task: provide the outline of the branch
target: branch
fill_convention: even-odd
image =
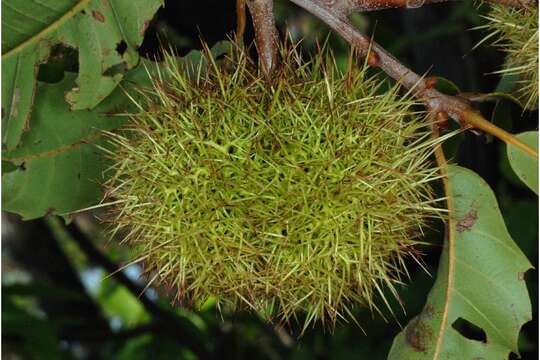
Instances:
[[[509,144],[513,144],[538,160],[538,153],[515,137],[483,118],[481,114],[473,108],[468,100],[457,96],[451,96],[441,93],[435,89],[433,79],[422,77],[402,64],[382,47],[355,29],[346,16],[347,12],[343,7],[344,0],[289,0],[322,20],[324,22],[354,47],[358,49],[360,55],[367,58],[368,65],[380,67],[384,72],[406,88],[412,91],[417,98],[424,102],[430,112],[435,114],[437,118],[444,118],[449,117],[455,120],[464,128],[481,130],[493,135]],[[359,1],[351,0],[351,4]]]
[[[324,0],[325,4],[333,9],[337,13],[344,15],[348,15],[353,12],[362,12],[392,8],[417,8],[426,5],[454,1],[459,1],[457,0]],[[511,7],[522,7],[527,8],[536,6],[536,0],[486,0],[486,1]]]
[[[236,35],[238,39],[242,39],[244,34],[246,22],[245,0],[236,0],[236,14],[237,20]]]
[[[336,3],[339,3],[340,12],[348,14],[358,11],[361,12],[369,11],[392,8],[417,8],[425,5],[453,1],[458,1],[456,0],[337,0]]]
[[[269,77],[276,65],[277,53],[277,30],[274,23],[273,10],[273,0],[247,0],[247,4],[251,14],[255,31],[255,35],[256,45],[259,56],[260,65],[264,73]]]

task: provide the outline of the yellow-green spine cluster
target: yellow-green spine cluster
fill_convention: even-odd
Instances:
[[[168,56],[160,76],[154,77],[153,88],[145,90],[146,98],[126,128],[108,137],[115,145],[113,175],[106,185],[109,198],[119,203],[110,216],[115,233],[121,233],[155,280],[175,290],[178,298],[190,303],[216,295],[219,307],[252,309],[287,323],[301,310],[306,314],[305,326],[317,320],[333,324],[339,319],[354,320],[352,308],[358,304],[379,310],[373,299],[384,294],[384,287],[397,297],[395,288],[406,276],[405,259],[409,257],[418,258],[416,246],[427,222],[440,214],[429,184],[440,175],[430,160],[433,144],[429,137],[425,114],[417,111],[410,97],[399,95],[397,86],[385,91],[381,82],[367,75],[365,67],[350,68],[344,73],[338,72],[330,54],[304,62],[295,50],[284,52],[282,65],[270,85],[242,50],[236,49],[218,64],[208,55],[198,68],[189,71],[172,56]]]
[[[536,6],[524,8],[512,8],[502,5],[494,5],[486,18],[488,23],[480,28],[487,29],[489,33],[482,42],[489,40],[507,54],[504,68],[499,73],[516,77],[515,94],[522,103],[525,109],[531,110],[538,108],[538,56],[539,52],[538,43],[538,10]]]

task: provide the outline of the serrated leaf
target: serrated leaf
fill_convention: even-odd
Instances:
[[[64,24],[64,23],[87,6],[90,0],[28,0],[24,1],[12,0],[4,0],[2,3],[2,31],[4,35],[2,38],[2,54],[4,59],[24,51],[38,43]]]
[[[31,119],[33,129],[22,137],[20,144],[15,150],[3,152],[4,160],[27,159],[34,157],[43,157],[50,153],[61,151],[63,148],[72,146],[83,141],[91,142],[101,128],[105,130],[117,127],[121,124],[122,119],[118,117],[96,116],[97,114],[106,113],[123,95],[113,96],[93,111],[86,111],[74,112],[69,110],[68,104],[60,100],[63,94],[74,85],[75,74],[66,74],[61,82],[54,84],[42,83],[38,85],[34,111],[32,112]]]
[[[78,86],[66,95],[66,100],[71,104],[72,110],[87,109],[93,108],[109,94],[121,80],[125,72],[137,65],[139,61],[137,49],[141,45],[144,33],[153,15],[162,4],[162,0],[92,0],[84,12],[80,12],[55,35],[57,39],[66,44],[79,49],[79,76],[76,81]]]
[[[66,95],[66,99],[71,103],[72,110],[93,108],[112,92],[120,82],[127,71],[137,65],[139,61],[137,50],[142,41],[144,32],[154,14],[162,4],[162,0],[83,0],[79,1],[67,0],[4,0],[2,4],[3,15],[2,20],[3,35],[2,40],[3,62],[18,56],[22,58],[32,57],[32,50],[38,44],[47,47],[60,43],[79,49],[79,65],[80,73],[75,85]]]
[[[532,190],[538,195],[538,172],[539,174],[538,160],[519,149],[513,145],[507,145],[507,153],[508,159],[512,168],[518,177]],[[531,131],[522,133],[516,136],[520,140],[534,149],[538,151],[538,131]]]
[[[449,223],[448,236],[442,255],[436,280],[421,314],[415,317],[395,339],[388,359],[507,359],[510,352],[518,353],[518,337],[521,326],[532,318],[531,305],[524,280],[524,273],[532,266],[508,234],[494,195],[487,184],[475,172],[455,166],[449,166],[449,194],[455,206]],[[486,342],[466,338],[452,326],[458,319],[463,319],[482,329],[486,335]]]
[[[125,95],[124,90],[119,88],[101,104],[93,110],[72,112],[66,102],[58,101],[58,97],[74,85],[75,74],[66,74],[62,82],[55,84],[39,84],[36,99],[36,106],[32,114],[33,131],[24,134],[19,147],[13,151],[4,153],[3,160],[8,161],[17,166],[15,170],[2,174],[2,202],[4,210],[20,214],[25,219],[33,219],[49,214],[61,214],[92,205],[98,202],[102,196],[101,185],[104,167],[103,152],[94,145],[100,140],[100,131],[114,129],[122,124],[125,117],[111,115],[126,111],[134,106]],[[124,82],[127,88],[132,81],[139,84],[149,81],[143,66],[129,73]]]
[[[49,214],[63,214],[97,204],[102,198],[101,186],[105,164],[103,157],[104,153],[95,146],[101,139],[102,130],[111,130],[120,126],[126,118],[125,114],[136,110],[136,107],[126,94],[137,97],[136,87],[142,87],[150,84],[149,74],[159,71],[160,64],[144,60],[139,66],[129,72],[120,85],[112,94],[91,111],[71,111],[67,102],[57,100],[74,85],[76,74],[66,73],[62,81],[54,84],[42,83],[38,84],[34,110],[31,115],[32,131],[24,133],[18,147],[11,151],[3,151],[2,196],[3,209],[20,215],[25,219],[33,219]],[[188,68],[196,68],[198,62],[204,61],[199,52],[191,52],[189,57],[181,58]],[[210,50],[216,56],[224,53],[229,47],[227,42],[219,42]],[[162,79],[166,79],[171,74],[161,73]],[[11,164],[8,169],[5,163]]]
[[[8,150],[14,149],[19,142],[23,132],[29,130],[29,119],[34,98],[38,65],[48,57],[49,49],[38,45],[31,48],[28,54],[17,54],[2,62],[2,142]]]

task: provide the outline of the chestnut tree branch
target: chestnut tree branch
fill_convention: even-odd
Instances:
[[[236,35],[238,39],[242,39],[245,31],[246,19],[246,17],[245,0],[236,0],[236,16],[237,18]]]
[[[261,68],[268,78],[275,67],[277,59],[277,38],[278,40],[277,30],[275,26],[273,12],[273,0],[246,0],[252,17],[255,31],[255,40],[257,49],[259,56],[259,60]]]
[[[435,89],[433,79],[422,77],[401,63],[383,48],[360,32],[349,22],[347,15],[350,11],[343,7],[344,1],[350,4],[358,2],[354,0],[289,0],[319,18],[358,50],[360,56],[367,57],[367,63],[371,66],[378,66],[388,75],[410,91],[419,99],[424,102],[430,112],[434,113],[437,118],[452,118],[465,128],[482,130],[504,141],[508,144],[512,144],[534,157],[538,159],[538,153],[511,134],[499,128],[487,120],[476,110],[472,107],[469,101],[458,96],[450,96],[442,93]]]
[[[361,12],[392,8],[417,8],[425,5],[444,2],[455,1],[458,0],[323,0],[327,7],[331,7],[335,12],[343,15],[347,15],[353,12]],[[536,6],[538,0],[486,0],[492,3],[500,4],[511,7],[527,7],[525,8]]]

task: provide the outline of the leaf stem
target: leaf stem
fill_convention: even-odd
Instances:
[[[465,122],[475,128],[481,130],[494,136],[505,142],[507,144],[511,144],[513,145],[535,158],[538,159],[538,152],[531,147],[521,141],[516,137],[513,134],[509,133],[483,118],[478,112],[469,110],[463,113],[464,119]]]
[[[448,316],[450,310],[451,294],[454,283],[455,261],[455,210],[453,197],[450,188],[448,172],[448,164],[442,148],[442,144],[439,142],[435,145],[434,152],[436,161],[441,173],[444,192],[445,194],[448,212],[448,218],[446,224],[446,234],[445,245],[447,246],[448,256],[447,289],[446,287],[444,306],[441,316],[441,321],[433,356],[433,359],[438,359],[442,351],[442,341],[444,337],[444,333],[447,328]],[[439,125],[433,120],[432,129],[432,138],[436,140],[439,136]]]

